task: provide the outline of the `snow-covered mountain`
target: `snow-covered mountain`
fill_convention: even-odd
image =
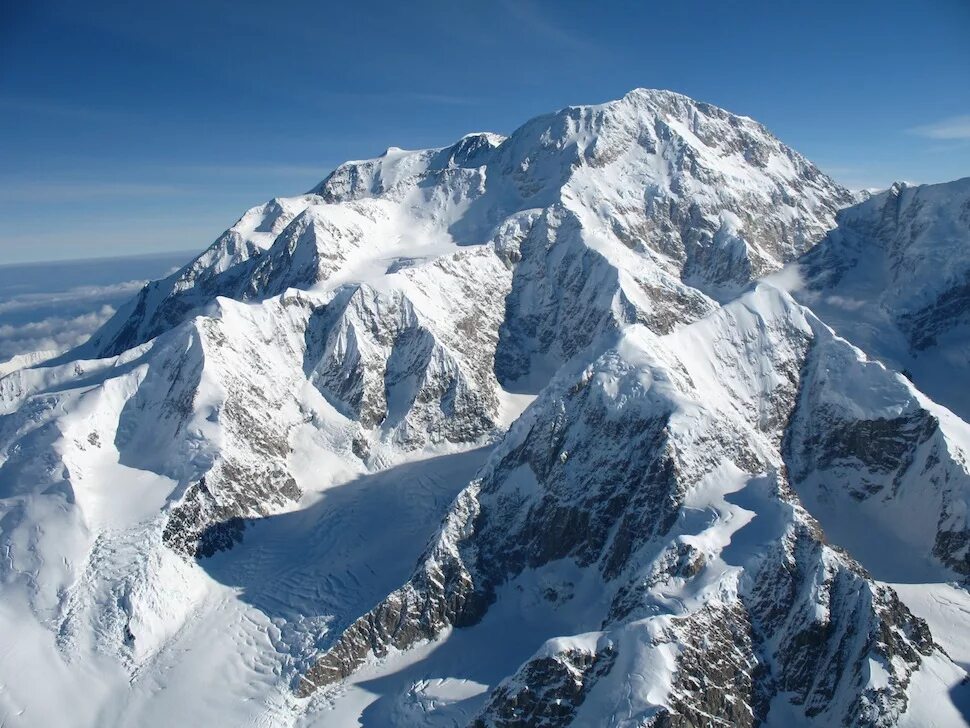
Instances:
[[[713,714],[734,725],[762,723],[774,706],[791,720],[829,725],[893,725],[907,709],[912,675],[925,661],[958,675],[927,629],[888,588],[877,584],[852,557],[828,544],[822,527],[851,510],[854,529],[869,523],[895,537],[880,540],[872,566],[877,572],[903,555],[938,573],[967,569],[965,508],[970,491],[965,444],[970,430],[959,420],[936,422],[904,380],[866,359],[779,290],[764,286],[674,333],[659,338],[640,326],[629,327],[594,363],[567,366],[512,429],[473,483],[461,493],[411,580],[348,628],[303,679],[303,693],[347,676],[366,658],[438,637],[452,626],[476,628],[523,590],[570,633],[546,629],[536,652],[490,695],[481,718],[485,725],[583,720],[618,725],[697,725]],[[883,419],[884,410],[907,405],[925,431],[916,433],[907,418]],[[823,526],[801,504],[799,496],[818,508]],[[892,488],[893,497],[855,502]],[[879,438],[868,448],[859,441],[874,431]],[[565,689],[571,704],[555,702]],[[839,380],[828,380],[837,361]]]
[[[941,401],[966,420],[970,414],[970,310],[970,177],[949,183],[914,187],[898,182],[888,190],[841,212],[837,229],[798,263],[803,286],[796,294],[846,336],[909,376],[929,395]]]
[[[963,353],[970,238],[966,183],[892,190],[862,203],[754,121],[670,92],[640,90],[608,104],[568,108],[530,121],[510,135],[472,134],[445,148],[410,152],[391,147],[380,158],[343,164],[308,194],[254,207],[192,263],[145,288],[83,346],[0,378],[0,630],[9,646],[0,659],[0,716],[10,725],[482,725],[963,725],[970,600],[961,584],[970,572],[970,433],[960,386],[925,387],[921,378]]]

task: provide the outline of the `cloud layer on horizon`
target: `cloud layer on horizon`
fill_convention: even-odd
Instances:
[[[112,316],[120,305],[136,294],[147,281],[142,278],[103,285],[80,285],[57,291],[24,293],[0,300],[0,364],[18,355],[44,351],[62,352],[81,344],[98,328]]]
[[[68,317],[52,316],[20,325],[0,324],[0,363],[20,354],[43,351],[65,351],[84,342],[93,332],[113,315],[116,309],[109,304],[103,304],[95,310],[88,313]]]

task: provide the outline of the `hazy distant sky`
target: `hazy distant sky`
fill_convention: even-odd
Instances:
[[[344,159],[374,156],[390,145],[408,148],[445,145],[470,130],[510,131],[532,116],[569,104],[608,101],[637,86],[670,88],[756,118],[848,186],[884,186],[896,178],[929,183],[970,175],[970,4],[969,0],[766,2],[461,2],[269,2],[207,0],[151,2],[4,2],[0,14],[0,263],[202,248],[248,207],[274,196],[304,192]]]

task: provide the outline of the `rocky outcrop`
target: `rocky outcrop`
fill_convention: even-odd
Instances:
[[[472,728],[549,728],[572,724],[579,708],[594,683],[611,670],[615,660],[615,651],[609,644],[592,654],[578,649],[565,650],[550,656],[537,657],[529,661],[511,678],[493,691],[485,708],[472,724]]]
[[[888,376],[782,293],[764,287],[683,330],[659,339],[642,329],[627,330],[593,365],[567,367],[512,429],[478,479],[461,494],[411,580],[343,631],[299,682],[299,695],[346,678],[366,659],[435,639],[451,628],[472,628],[527,574],[557,574],[567,566],[597,573],[605,595],[596,641],[624,660],[619,683],[645,671],[669,670],[669,681],[641,701],[634,713],[651,725],[704,726],[712,717],[736,725],[761,725],[780,696],[804,719],[851,725],[893,725],[907,707],[907,687],[926,655],[941,655],[924,623],[909,612],[890,588],[874,582],[859,564],[831,546],[784,476],[793,436],[785,433],[806,417],[834,443],[844,443],[838,423],[812,413],[826,398],[798,383],[834,349],[848,357],[839,381]],[[567,725],[581,722],[581,707],[617,658],[597,662],[598,650],[554,652],[553,640],[488,697],[482,725]],[[878,467],[898,459],[896,439],[888,439],[885,452],[869,451],[870,475],[891,488],[895,473]],[[859,412],[870,392],[842,393],[844,409]],[[847,457],[833,444],[825,457]],[[913,432],[916,443],[927,437],[922,426]]]

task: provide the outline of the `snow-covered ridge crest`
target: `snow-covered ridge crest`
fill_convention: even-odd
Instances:
[[[551,296],[541,286],[532,294],[532,278],[544,269],[546,278],[568,277],[580,258],[616,279],[592,320],[650,320],[654,326],[673,326],[660,301],[679,300],[674,319],[694,319],[714,304],[697,289],[719,297],[789,261],[817,241],[834,222],[835,210],[852,200],[850,194],[751,120],[673,93],[640,89],[605,105],[568,108],[527,122],[507,138],[485,133],[466,136],[450,147],[415,151],[390,149],[379,158],[343,164],[308,195],[274,201],[248,213],[193,264],[151,287],[92,338],[87,355],[116,353],[144,341],[202,309],[217,295],[258,300],[289,287],[311,288],[337,278],[353,281],[377,277],[384,271],[359,264],[352,252],[359,247],[372,260],[378,248],[391,259],[435,256],[458,245],[497,243],[509,255],[523,258],[514,297]],[[502,230],[524,214],[542,221],[535,242],[562,249],[552,257],[530,245],[509,247],[500,240]],[[554,339],[536,355],[562,360],[590,341],[590,331],[539,332]],[[555,302],[544,301],[536,325],[556,329]],[[299,250],[300,271],[290,269]],[[514,339],[518,320],[508,326]]]

